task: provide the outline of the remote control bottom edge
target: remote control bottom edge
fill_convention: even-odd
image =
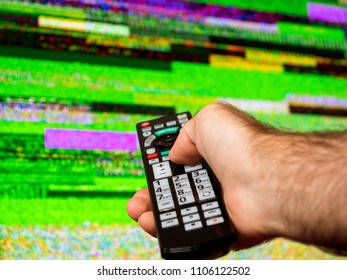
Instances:
[[[231,245],[235,242],[236,238],[235,234],[231,234],[226,236],[212,242],[199,246],[195,247],[173,248],[166,249],[162,247],[161,254],[162,258],[169,260],[206,260],[219,258],[224,256],[230,252]]]

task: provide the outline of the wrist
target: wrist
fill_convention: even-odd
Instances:
[[[346,171],[344,167],[347,163],[343,145],[344,141],[336,141],[336,135],[283,133],[274,136],[275,145],[273,155],[273,176],[270,181],[278,195],[278,200],[281,205],[279,212],[279,216],[282,221],[282,228],[277,228],[279,236],[286,237],[300,242],[332,248],[346,248],[346,236],[347,228],[345,218],[347,214],[345,205],[346,205],[347,190],[345,186]]]
[[[286,201],[285,193],[281,190],[282,180],[278,171],[280,158],[278,158],[279,153],[274,152],[274,148],[280,150],[282,145],[277,140],[277,135],[270,131],[265,130],[255,131],[252,129],[247,129],[239,134],[245,133],[247,135],[240,135],[242,139],[248,139],[238,146],[243,155],[239,159],[233,155],[235,151],[229,151],[229,155],[224,155],[232,159],[232,163],[228,164],[233,167],[228,169],[234,171],[227,174],[222,182],[222,184],[228,187],[223,189],[231,190],[225,200],[230,202],[230,215],[234,222],[240,234],[244,238],[252,240],[259,238],[264,240],[276,237],[283,236],[286,229],[282,213],[282,208]]]

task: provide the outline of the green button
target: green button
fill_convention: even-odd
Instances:
[[[160,137],[165,135],[174,134],[178,132],[180,128],[181,127],[176,126],[175,127],[171,127],[162,129],[155,132],[154,131],[154,135],[157,137]]]
[[[161,152],[161,156],[167,156],[169,154],[170,150],[165,151]]]

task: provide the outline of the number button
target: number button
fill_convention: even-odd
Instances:
[[[178,197],[178,201],[179,205],[183,205],[195,202],[194,196],[192,195],[188,195],[186,196],[182,196]]]
[[[154,188],[158,187],[169,186],[169,182],[168,179],[160,179],[162,180],[158,180],[153,182]]]
[[[175,188],[176,190],[186,188],[190,188],[190,186],[189,181],[185,181],[187,182],[178,182],[174,183]]]
[[[158,202],[162,201],[171,200],[172,200],[172,196],[171,193],[159,193],[161,194],[157,194],[156,197]]]
[[[192,195],[192,191],[190,187],[188,188],[180,189],[176,190],[177,195],[179,196],[183,196]]]
[[[155,187],[155,190],[156,194],[162,193],[166,193],[169,192],[170,194],[170,187],[168,186],[159,186]]]
[[[201,176],[194,178],[194,180],[195,184],[199,184],[210,183],[209,177],[207,176],[202,176],[200,177]]]
[[[197,177],[203,176],[207,176],[208,174],[206,169],[202,169],[202,170],[192,172],[192,175],[193,179]]]
[[[208,190],[212,190],[212,185],[209,183],[203,183],[205,184],[200,184],[196,186],[197,192],[200,192]]]
[[[181,174],[183,175],[173,176],[172,178],[174,183],[180,183],[178,182],[188,181],[188,177],[187,174]]]

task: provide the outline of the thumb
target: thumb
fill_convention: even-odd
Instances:
[[[195,118],[193,118],[188,122],[187,122],[181,130],[169,154],[169,158],[174,162],[180,164],[193,164],[199,162],[202,158],[198,151],[196,147],[195,141],[196,137],[195,132]]]

